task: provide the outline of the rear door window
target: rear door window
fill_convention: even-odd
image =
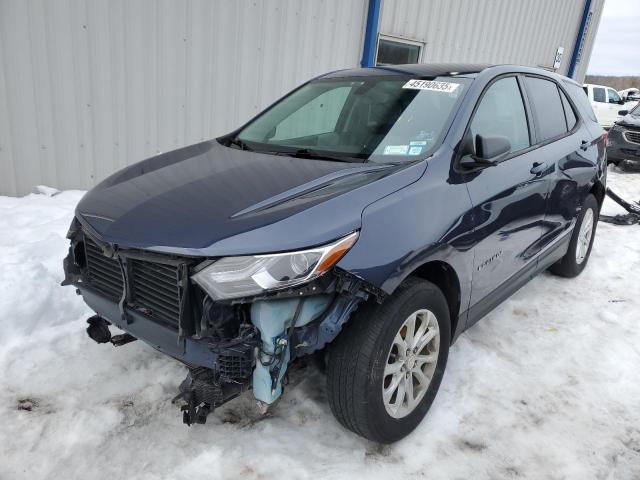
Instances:
[[[605,89],[603,88],[598,87],[594,87],[593,90],[593,100],[596,102],[603,103],[607,103],[607,99]]]
[[[499,80],[492,84],[484,94],[477,108],[470,126],[471,133],[474,139],[479,134],[484,136],[491,135],[505,136],[510,141],[511,147],[510,151],[515,152],[530,146],[529,132],[524,105],[516,77],[508,77]]]
[[[536,77],[526,77],[527,92],[531,102],[538,132],[538,141],[543,142],[561,135],[567,132],[567,124],[561,98],[558,88],[554,82]]]

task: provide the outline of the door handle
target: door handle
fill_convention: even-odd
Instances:
[[[590,144],[590,142],[583,140],[580,147],[583,151],[585,151],[589,148]]]
[[[545,170],[547,166],[546,162],[534,162],[531,169],[530,168],[530,173],[535,175],[538,176]]]

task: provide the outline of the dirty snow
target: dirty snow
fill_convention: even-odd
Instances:
[[[500,479],[521,478],[638,480],[640,469],[640,226],[621,227],[600,223],[590,263],[581,277],[570,281],[543,273],[465,334],[453,346],[443,384],[430,413],[413,435],[390,447],[380,447],[347,432],[331,417],[321,374],[309,368],[296,387],[288,389],[272,417],[260,420],[249,396],[234,401],[215,412],[205,426],[186,427],[170,401],[186,371],[180,365],[138,342],[118,348],[93,343],[84,334],[85,318],[91,313],[71,288],[58,287],[62,278],[61,261],[67,249],[65,234],[81,192],[67,191],[51,197],[37,193],[21,198],[0,198],[0,479],[82,478],[97,479],[132,478],[289,478],[361,478]],[[625,198],[640,199],[640,176],[610,170],[609,184]],[[622,211],[608,199],[604,210],[609,213]]]

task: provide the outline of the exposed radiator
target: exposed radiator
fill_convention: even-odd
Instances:
[[[178,325],[180,316],[180,301],[181,293],[179,283],[179,268],[175,265],[170,265],[153,262],[130,259],[128,263],[130,267],[132,286],[132,302],[137,306],[150,310],[150,316],[176,326]]]
[[[123,289],[124,285],[120,267],[117,260],[104,256],[100,247],[95,242],[85,235],[85,250],[87,265],[87,270],[89,283],[100,293],[113,300],[119,300],[122,296]]]
[[[131,258],[126,258],[128,274],[130,297],[127,302],[143,312],[147,316],[175,327],[179,326],[181,289],[179,265],[156,262]],[[102,250],[90,237],[85,236],[85,248],[87,264],[87,281],[95,290],[114,301],[119,301],[122,296],[124,285],[119,262],[103,255]]]

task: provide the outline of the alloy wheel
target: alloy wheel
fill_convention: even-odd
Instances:
[[[587,255],[591,241],[593,230],[594,214],[593,209],[589,208],[586,211],[581,224],[576,246],[576,263],[580,264],[583,262]]]
[[[409,315],[396,334],[387,357],[383,378],[382,392],[385,409],[390,416],[397,419],[405,417],[415,410],[420,403],[428,389],[436,367],[440,345],[440,334],[436,316],[429,310],[421,309]]]

